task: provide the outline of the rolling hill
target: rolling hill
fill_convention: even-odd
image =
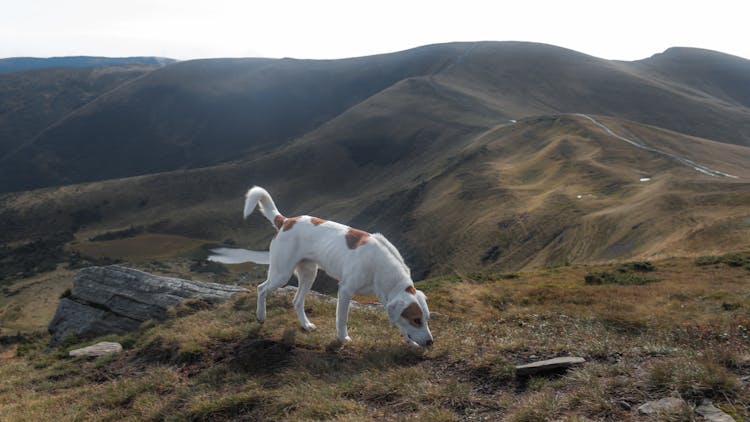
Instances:
[[[64,119],[79,108],[93,101],[100,96],[137,78],[156,68],[152,66],[138,65],[75,68],[52,68],[0,74],[0,158],[16,150],[23,149],[26,144],[33,142],[49,126]]]
[[[451,146],[449,134],[442,143],[430,137],[408,139],[416,153],[406,153],[396,138],[390,151],[385,145],[376,153],[362,152],[346,142],[348,132],[324,126],[308,138],[255,159],[211,167],[4,195],[0,227],[6,242],[43,235],[51,227],[76,231],[79,242],[114,229],[141,225],[155,232],[219,241],[229,238],[246,247],[265,249],[274,231],[262,217],[241,220],[242,194],[252,183],[268,187],[284,215],[311,214],[340,221],[366,230],[382,232],[403,251],[417,278],[453,271],[502,271],[561,264],[707,254],[750,247],[750,165],[750,148],[708,141],[629,121],[595,116],[597,122],[649,145],[658,145],[660,153],[638,148],[611,135],[583,115],[540,116],[498,126],[475,135],[469,142]],[[710,176],[666,154],[677,155],[736,177]],[[339,138],[329,137],[332,132],[341,133]],[[402,153],[406,158],[392,159]]]
[[[265,153],[331,124],[349,126],[351,142],[364,152],[365,145],[380,148],[371,126],[356,127],[360,113],[381,113],[366,120],[368,124],[393,126],[387,137],[434,136],[427,128],[448,117],[451,131],[461,132],[459,143],[478,130],[486,130],[499,123],[531,116],[567,113],[590,113],[632,120],[720,142],[750,146],[750,111],[747,105],[750,62],[742,58],[696,49],[673,49],[645,60],[634,62],[608,61],[550,45],[515,42],[482,42],[433,45],[397,53],[343,60],[247,59],[217,59],[182,62],[153,71],[133,83],[102,96],[46,128],[39,136],[0,158],[0,191],[13,191],[208,166]],[[393,122],[395,110],[405,111],[397,116],[405,121]],[[691,64],[677,70],[683,62]]]
[[[60,230],[75,234],[78,243],[110,231],[139,226],[143,231],[217,242],[228,238],[245,247],[265,249],[273,232],[264,219],[241,220],[242,193],[254,183],[268,188],[285,215],[309,213],[387,235],[404,253],[417,278],[453,271],[501,271],[540,266],[714,253],[750,247],[750,153],[744,133],[749,126],[742,88],[732,90],[748,61],[719,53],[678,48],[636,63],[612,62],[547,45],[511,42],[436,45],[387,55],[332,61],[229,59],[182,62],[152,71],[101,96],[52,125],[34,140],[4,156],[0,172],[6,191],[69,182],[89,182],[0,195],[0,242],[8,244],[41,237]],[[668,79],[680,58],[700,60]],[[712,83],[710,69],[726,69]],[[710,133],[708,138],[689,133]]]

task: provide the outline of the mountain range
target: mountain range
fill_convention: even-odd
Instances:
[[[230,238],[246,247],[265,248],[274,231],[261,218],[241,221],[242,192],[255,183],[268,189],[285,215],[312,214],[387,235],[405,254],[417,277],[453,271],[505,270],[548,265],[711,253],[750,247],[750,61],[718,52],[678,47],[636,62],[609,61],[550,45],[518,42],[484,42],[431,45],[397,53],[341,60],[249,59],[207,59],[155,65],[146,63],[90,68],[53,68],[0,74],[0,192],[0,242],[15,242],[44,235],[54,228],[73,231],[81,242],[96,234],[138,225],[150,231],[216,241]]]
[[[6,73],[37,69],[56,68],[87,67],[105,67],[127,65],[135,65],[162,66],[176,62],[174,59],[158,57],[105,57],[83,56],[67,56],[63,57],[52,57],[48,58],[28,57],[16,57],[0,59],[0,73]]]

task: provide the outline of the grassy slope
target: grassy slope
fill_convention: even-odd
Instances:
[[[348,143],[368,147],[379,161],[399,158],[375,154],[377,138],[369,133],[372,126],[361,124],[362,101],[381,107],[381,120],[364,122],[391,126],[390,136],[406,140],[437,135],[429,129],[440,121],[450,132],[463,134],[480,122],[486,129],[502,121],[545,114],[585,112],[634,120],[722,142],[746,144],[750,118],[746,98],[748,60],[717,53],[688,50],[686,69],[673,71],[682,58],[667,53],[648,60],[630,63],[607,61],[550,45],[514,42],[437,44],[392,54],[333,61],[249,59],[192,60],[165,67],[79,111],[50,128],[33,143],[0,160],[0,190],[12,191],[211,165],[269,151],[294,139],[313,136],[310,132],[334,120],[352,129]],[[395,112],[409,105],[404,121]],[[459,135],[456,144],[467,139]]]
[[[674,259],[656,262],[657,271],[649,274],[661,281],[638,286],[588,286],[583,283],[584,273],[613,268],[578,266],[543,269],[509,275],[458,274],[418,283],[427,293],[432,310],[444,315],[430,321],[437,343],[427,351],[407,347],[382,311],[354,310],[349,325],[354,342],[341,347],[334,343],[334,305],[308,301],[308,311],[319,330],[309,333],[300,332],[288,296],[275,295],[270,299],[268,320],[262,327],[254,321],[254,293],[238,296],[215,309],[181,307],[163,324],[147,324],[136,334],[112,338],[123,342],[127,350],[122,355],[94,360],[64,358],[67,348],[51,353],[41,353],[42,344],[4,347],[0,353],[0,418],[14,420],[73,419],[124,420],[280,420],[336,420],[407,419],[452,420],[479,417],[520,421],[560,419],[639,420],[634,406],[650,399],[678,395],[694,403],[707,396],[739,420],[749,417],[748,404],[750,298],[747,287],[748,269],[719,264],[696,267],[690,259]],[[564,374],[521,379],[514,376],[513,365],[530,360],[567,355],[585,356],[587,363]]]
[[[367,144],[348,142],[354,116],[335,120],[297,143],[255,160],[217,167],[5,195],[1,223],[6,242],[43,235],[43,231],[77,226],[79,241],[110,230],[142,225],[153,232],[220,241],[230,238],[251,249],[265,249],[273,231],[262,217],[241,220],[242,192],[254,183],[270,189],[281,211],[288,216],[305,213],[328,218],[368,230],[384,232],[404,253],[417,278],[454,269],[500,271],[553,264],[707,254],[748,247],[748,188],[750,150],[744,147],[720,144],[626,121],[599,118],[616,131],[741,177],[737,179],[708,177],[676,162],[633,147],[610,136],[585,119],[577,116],[551,116],[526,119],[482,132],[488,120],[475,115],[474,125],[452,131],[450,120],[437,121],[403,137],[392,134],[394,123],[382,119],[379,104],[373,100],[361,104],[347,113],[360,113],[356,127],[370,126],[377,153]],[[410,119],[409,99],[426,98],[416,86],[405,98],[401,121]],[[653,178],[649,183],[638,182],[643,175]],[[470,139],[459,144],[451,141],[461,137]]]
[[[103,68],[58,68],[0,74],[0,161],[7,154],[33,139],[51,125],[103,94],[154,69],[156,66],[134,65]]]

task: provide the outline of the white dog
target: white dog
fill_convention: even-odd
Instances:
[[[320,268],[339,281],[336,321],[337,333],[339,341],[352,341],[347,332],[347,324],[349,305],[354,293],[375,294],[385,306],[390,320],[410,342],[423,346],[430,346],[434,341],[428,326],[429,314],[425,295],[414,287],[409,270],[397,249],[381,234],[371,234],[334,222],[308,216],[287,218],[281,215],[267,191],[257,186],[247,191],[243,217],[248,217],[257,206],[262,213],[274,226],[278,232],[271,242],[268,260],[269,267],[266,281],[258,285],[257,318],[260,323],[266,319],[266,296],[286,283],[294,273],[300,283],[293,303],[303,329],[312,330],[316,328],[307,318],[304,307],[305,298],[311,287]]]

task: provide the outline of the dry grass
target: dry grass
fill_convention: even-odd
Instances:
[[[524,421],[567,420],[639,420],[635,407],[647,400],[677,395],[695,404],[706,396],[740,420],[748,417],[750,298],[747,269],[722,265],[695,266],[690,259],[656,262],[658,282],[642,285],[585,285],[584,275],[593,271],[615,271],[615,266],[554,268],[521,273],[516,277],[444,277],[419,283],[429,296],[432,309],[444,315],[430,322],[437,343],[429,350],[408,347],[380,310],[354,310],[350,320],[351,345],[334,343],[334,305],[308,301],[308,313],[319,329],[309,334],[300,330],[288,296],[274,295],[269,300],[267,323],[260,325],[254,321],[255,296],[251,293],[235,297],[217,308],[186,307],[176,310],[164,324],[146,324],[139,332],[109,339],[122,341],[127,350],[122,355],[94,360],[64,358],[66,349],[44,354],[42,344],[17,346],[17,357],[4,353],[0,373],[0,419],[5,420],[165,420],[462,420],[471,419]],[[521,378],[515,376],[514,365],[531,360],[576,354],[587,358],[587,364],[562,374]],[[738,306],[727,308],[721,305],[730,300]]]
[[[71,249],[84,255],[99,258],[103,257],[126,260],[133,262],[141,262],[164,258],[171,258],[178,254],[186,254],[208,241],[173,235],[147,233],[132,237],[121,239],[101,241],[81,241],[72,245]]]

